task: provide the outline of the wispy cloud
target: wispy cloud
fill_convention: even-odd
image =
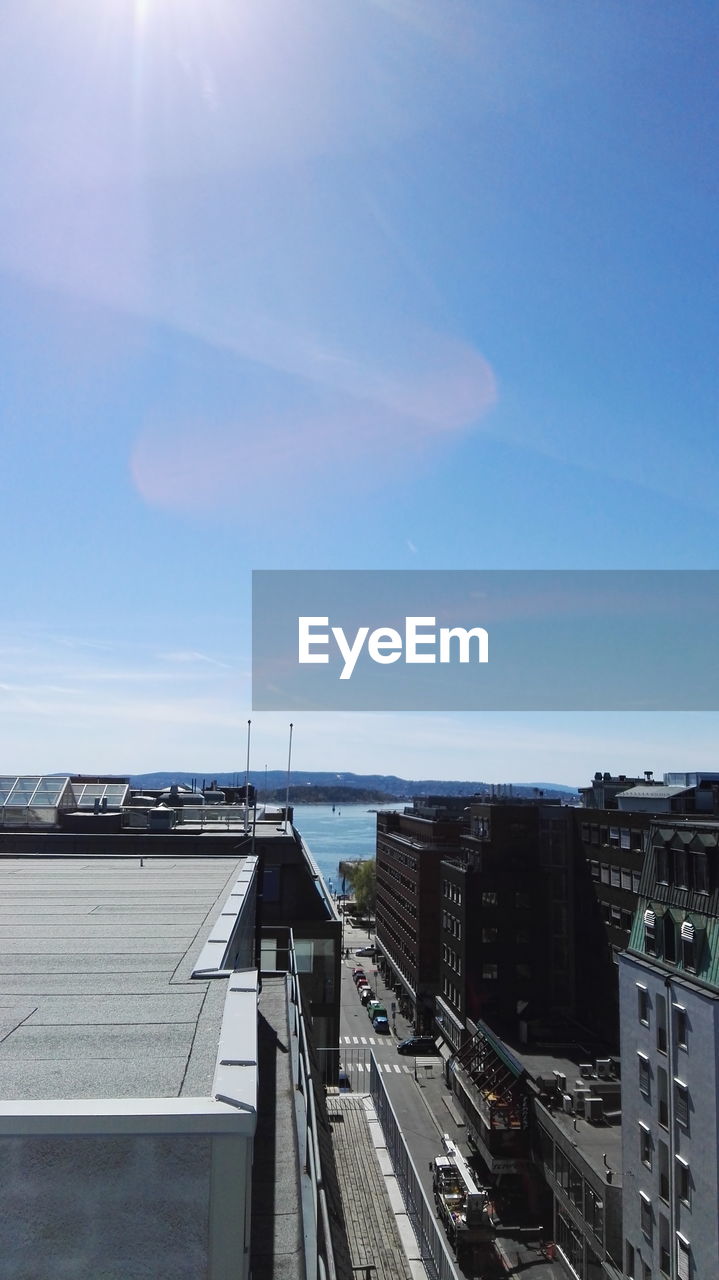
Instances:
[[[162,653],[158,654],[159,661],[185,665],[192,664],[206,664],[227,670],[231,670],[231,664],[219,660],[209,655],[196,650],[182,650]]]

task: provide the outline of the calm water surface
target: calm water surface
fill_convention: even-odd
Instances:
[[[375,857],[376,847],[376,814],[369,811],[366,805],[337,805],[333,813],[331,805],[294,805],[294,824],[312,853],[326,883],[336,892],[342,892],[341,880],[338,871],[338,865],[341,860]],[[400,804],[388,808],[404,807]]]

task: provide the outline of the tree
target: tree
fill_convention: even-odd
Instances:
[[[353,895],[357,904],[358,915],[363,918],[374,916],[376,895],[376,858],[361,860],[346,868],[346,877],[352,887]]]

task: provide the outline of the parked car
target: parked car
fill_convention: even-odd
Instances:
[[[365,974],[365,970],[363,966],[356,966],[352,971],[352,976],[355,981],[359,976],[363,976]]]
[[[351,1084],[349,1076],[346,1070],[342,1068],[339,1069],[338,1082],[340,1094],[341,1093],[351,1092]]]
[[[431,1036],[414,1036],[401,1041],[397,1046],[397,1052],[400,1054],[423,1055],[433,1055],[439,1053],[434,1040]]]
[[[387,1018],[387,1011],[385,1006],[379,1001],[369,1001],[367,1006],[368,1010],[368,1015],[373,1023],[376,1016],[381,1016]]]
[[[376,948],[372,945],[368,945],[357,949],[355,953],[358,956],[375,958],[376,954]]]
[[[360,989],[360,997],[362,1004],[366,1006],[370,1000],[375,999],[375,994],[370,986],[368,984]]]
[[[386,1014],[377,1013],[372,1020],[373,1027],[376,1032],[382,1034],[389,1034],[389,1022]]]

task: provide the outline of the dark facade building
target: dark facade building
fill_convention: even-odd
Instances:
[[[526,1038],[530,1022],[573,1013],[575,1006],[575,950],[573,937],[574,831],[571,811],[557,802],[501,799],[491,803],[472,803],[456,852],[442,861],[440,873],[440,982],[436,1005],[436,1027],[453,1052],[475,1033],[480,1019],[502,1031]]]
[[[401,1008],[421,1032],[432,1029],[440,966],[440,863],[445,856],[457,849],[466,800],[433,798],[418,802],[403,812],[386,812],[377,814],[377,864],[376,931],[380,965],[397,993]]]

